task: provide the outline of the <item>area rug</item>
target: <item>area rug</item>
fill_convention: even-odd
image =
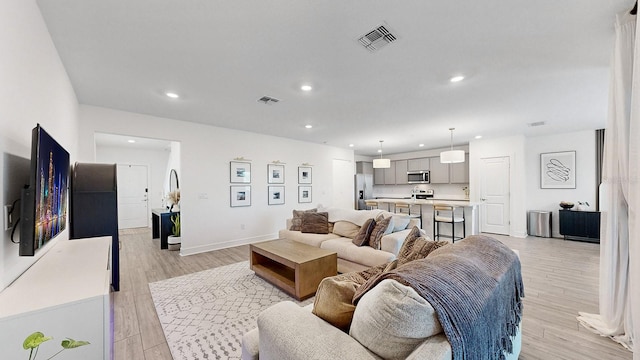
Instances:
[[[313,302],[313,298],[298,302],[285,293],[254,274],[249,268],[248,261],[238,263],[152,283],[149,286],[156,310],[172,355],[175,360],[190,359],[239,359],[241,355],[241,341],[244,333],[256,327],[257,316],[263,310],[281,301],[290,300],[298,303],[302,306]]]

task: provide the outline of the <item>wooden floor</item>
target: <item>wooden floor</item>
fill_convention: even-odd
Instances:
[[[632,353],[608,339],[596,335],[579,326],[576,318],[578,311],[597,313],[599,245],[587,243],[532,237],[522,239],[503,236],[495,236],[511,248],[519,250],[525,287],[523,331],[523,345],[520,359],[578,359],[583,360],[632,359]],[[247,260],[249,252],[248,245],[196,255],[181,257],[177,251],[160,250],[159,239],[152,240],[150,229],[121,231],[121,290],[113,294],[114,304],[115,360],[153,360],[172,359],[156,314],[147,283]]]

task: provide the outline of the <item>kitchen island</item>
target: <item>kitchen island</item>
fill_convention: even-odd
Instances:
[[[468,201],[470,200],[430,199],[416,199],[406,198],[402,199],[394,198],[379,198],[377,199],[369,199],[366,201],[374,201],[378,203],[378,208],[387,210],[391,212],[395,212],[395,204],[397,203],[410,205],[412,209],[411,214],[416,214],[416,209],[420,209],[422,229],[426,232],[428,237],[433,239],[433,204],[442,204],[463,207],[465,218],[465,230],[467,236],[472,235],[479,234],[479,203]],[[451,235],[451,229],[450,224],[440,223],[440,232],[444,235]],[[462,233],[462,224],[456,224],[456,236]],[[439,240],[445,240],[448,238],[442,238]]]

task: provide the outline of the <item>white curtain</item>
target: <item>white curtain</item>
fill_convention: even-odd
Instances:
[[[600,290],[599,314],[580,313],[578,320],[586,327],[604,336],[608,336],[631,350],[634,350],[634,324],[640,324],[640,245],[638,237],[640,194],[638,179],[640,131],[640,47],[636,46],[635,38],[637,33],[636,16],[626,13],[616,18],[616,38],[612,64],[608,118],[606,126],[603,166],[603,181],[601,187],[601,205]],[[640,360],[640,347],[634,354],[634,360]]]

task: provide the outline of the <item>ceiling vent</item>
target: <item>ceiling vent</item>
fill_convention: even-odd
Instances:
[[[258,98],[258,102],[261,102],[265,104],[273,104],[279,102],[280,100],[276,98],[268,96],[264,96],[259,99]]]
[[[544,121],[541,121],[537,122],[533,122],[528,124],[529,127],[536,127],[545,125],[545,122]]]
[[[364,35],[359,38],[358,40],[365,48],[371,52],[374,52],[385,46],[390,43],[395,41],[397,38],[388,28],[383,25],[381,25]]]

